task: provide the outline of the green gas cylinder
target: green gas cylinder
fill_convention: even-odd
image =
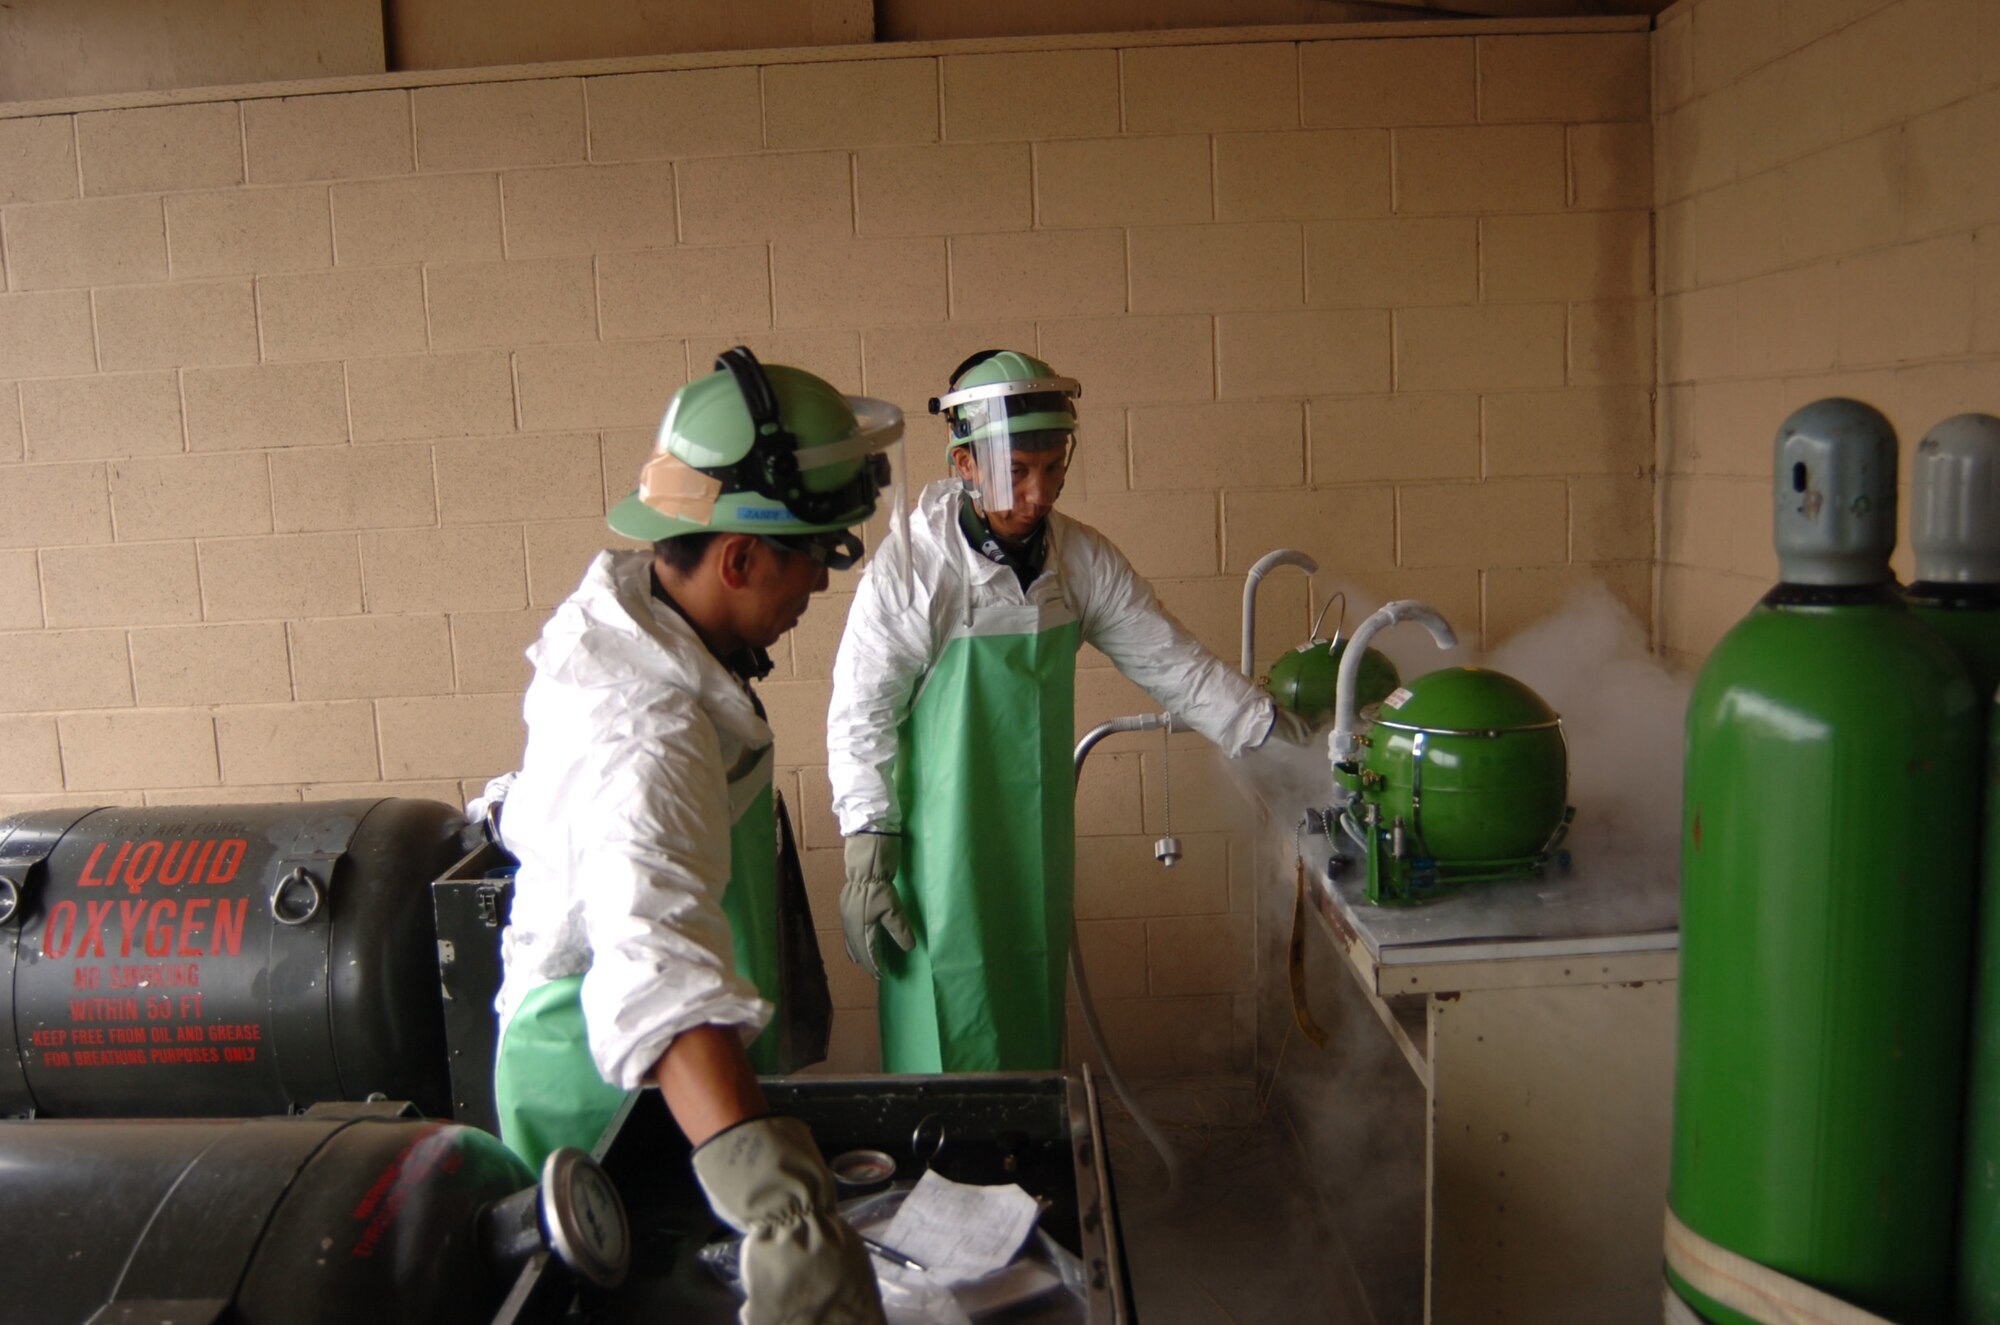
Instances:
[[[1966,1107],[1966,1123],[1960,1213],[1958,1286],[1958,1320],[1967,1325],[2000,1325],[2000,702],[1988,710],[1983,873],[1977,935]]]
[[[1861,402],[1827,399],[1795,411],[1777,434],[1774,501],[1781,582],[1713,649],[1689,702],[1683,811],[1682,956],[1670,1209],[1697,1237],[1899,1322],[1940,1320],[1950,1304],[1962,1065],[1974,884],[1980,708],[1964,664],[1900,602],[1888,564],[1895,533],[1896,441],[1888,420]],[[1732,1310],[1696,1287],[1701,1269],[1669,1246],[1668,1281],[1703,1317],[1724,1323],[1776,1318]]]
[[[1334,713],[1338,668],[1348,645],[1346,640],[1327,641],[1314,639],[1284,654],[1273,664],[1263,684],[1279,706],[1296,713],[1314,725]],[[1378,703],[1400,685],[1400,676],[1393,662],[1373,648],[1365,648],[1357,684],[1358,702],[1364,705]]]
[[[1985,414],[1959,414],[1931,428],[1919,445],[1913,466],[1911,534],[1917,577],[1903,592],[1914,613],[1949,641],[1972,671],[1983,696],[1990,698],[2000,683],[2000,420]]]

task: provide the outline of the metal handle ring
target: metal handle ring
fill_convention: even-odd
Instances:
[[[946,1127],[943,1117],[935,1112],[926,1115],[918,1121],[911,1135],[911,1150],[913,1158],[919,1168],[930,1166],[942,1151],[946,1142]],[[928,1154],[925,1148],[928,1141]]]
[[[297,867],[280,881],[273,890],[270,900],[270,912],[275,922],[286,925],[300,925],[308,922],[318,913],[324,899],[324,892],[319,882],[301,867]]]

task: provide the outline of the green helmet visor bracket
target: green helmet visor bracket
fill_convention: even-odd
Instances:
[[[802,456],[797,441],[781,420],[777,395],[753,352],[742,345],[724,351],[715,361],[716,371],[729,371],[743,397],[756,433],[750,450],[731,465],[709,467],[704,471],[722,483],[725,491],[751,491],[784,505],[805,523],[829,524],[856,510],[873,507],[876,496],[891,483],[890,461],[878,450],[879,437],[866,436],[813,449]],[[806,471],[858,459],[863,462],[850,481],[825,491],[813,491],[803,482]]]
[[[1060,377],[1037,378],[995,382],[953,390],[928,402],[930,412],[944,417],[948,430],[950,447],[969,446],[979,472],[978,493],[984,511],[1009,511],[1015,504],[1013,465],[1019,455],[1049,448],[1018,443],[1047,434],[1067,434],[1064,470],[1073,454],[1077,425],[1074,401],[1082,392],[1077,380]],[[977,356],[954,375],[954,381],[972,364],[979,361]]]

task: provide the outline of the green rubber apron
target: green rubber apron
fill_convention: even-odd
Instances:
[[[548,1153],[567,1144],[591,1151],[628,1093],[603,1080],[590,1053],[580,998],[582,975],[553,980],[530,991],[504,1027],[495,1068],[495,1098],[503,1141],[537,1171]],[[778,1007],[781,985],[776,905],[776,840],[770,748],[764,749],[730,789],[732,804],[742,806],[731,830],[731,877],[721,902],[731,925],[736,970],[755,984],[761,997]],[[782,1008],[748,1049],[752,1065],[761,1075],[775,1071]]]
[[[983,607],[948,640],[900,733],[897,779],[905,833],[897,890],[916,942],[911,952],[880,942],[879,1013],[884,1071],[902,1073],[1053,1069],[1062,1062],[1066,964],[1073,926],[1074,812],[1072,753],[1078,622],[1064,601]]]

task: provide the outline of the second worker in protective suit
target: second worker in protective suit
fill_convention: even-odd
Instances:
[[[1088,642],[1183,723],[1235,756],[1273,737],[1303,743],[1306,726],[1196,641],[1103,534],[1054,511],[1076,444],[1078,383],[1023,352],[989,349],[962,362],[931,411],[942,415],[955,474],[922,490],[902,547],[893,532],[863,574],[836,659],[827,739],[834,807],[845,842],[846,882],[839,901],[848,955],[878,976],[883,1070],[907,1073],[1050,1069],[1062,1065],[1065,971],[1074,918],[1074,682],[1078,647]]]

